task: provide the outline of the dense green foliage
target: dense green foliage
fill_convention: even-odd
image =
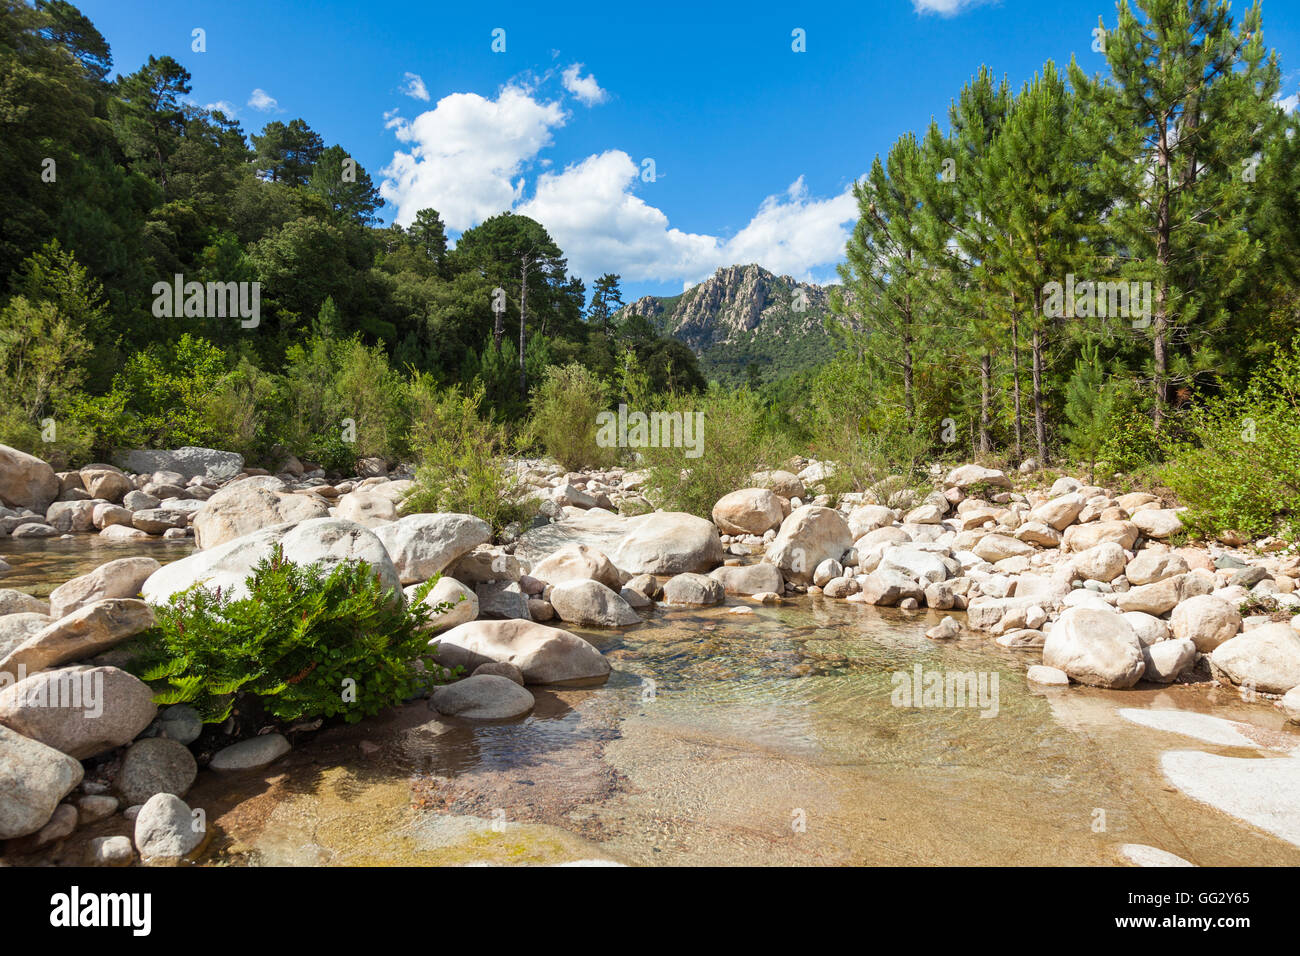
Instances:
[[[268,714],[283,722],[339,715],[353,722],[406,700],[438,681],[443,669],[433,661],[426,627],[432,614],[450,609],[450,604],[434,606],[423,601],[437,578],[419,587],[407,605],[399,594],[385,590],[374,570],[363,562],[344,562],[327,571],[320,565],[301,566],[285,560],[279,547],[253,569],[247,583],[249,597],[235,598],[199,586],[173,597],[168,605],[156,609],[158,624],[132,642],[132,671],[154,687],[158,704],[191,703],[208,723],[225,721],[243,694],[260,698]]]
[[[616,462],[618,455],[617,447],[602,447],[598,442],[597,417],[609,407],[608,388],[593,372],[578,364],[572,364],[551,369],[535,396],[532,424],[535,436],[547,454],[567,470],[574,471],[584,468],[610,466]]]
[[[155,57],[110,82],[112,51],[93,25],[68,2],[0,0],[0,161],[11,174],[0,202],[0,439],[68,467],[141,445],[213,444],[274,468],[288,453],[345,472],[361,457],[414,460],[421,472],[407,507],[473,510],[501,528],[527,517],[530,505],[506,456],[549,452],[568,466],[644,463],[664,504],[707,514],[713,492],[798,453],[839,463],[827,486],[836,492],[911,485],[933,458],[1046,463],[1067,454],[1099,473],[1151,478],[1160,461],[1189,501],[1252,462],[1276,469],[1277,478],[1196,506],[1199,526],[1260,530],[1286,515],[1288,419],[1255,385],[1278,345],[1289,349],[1300,324],[1300,117],[1278,105],[1281,65],[1266,45],[1258,4],[1232,15],[1225,0],[1123,0],[1102,32],[1107,69],[1097,75],[1049,62],[1017,91],[985,66],[956,94],[944,123],[902,135],[854,188],[859,210],[824,330],[773,298],[770,328],[692,349],[666,334],[670,314],[696,301],[696,289],[628,309],[616,273],[594,279],[591,298],[542,224],[507,211],[450,239],[436,209],[421,209],[408,226],[377,224],[379,197],[369,174],[299,117],[250,135],[224,114],[192,105],[190,75],[170,57]],[[680,447],[611,449],[594,440],[595,415],[620,407],[705,416],[701,457]],[[253,328],[232,317],[156,315],[154,285],[179,275],[199,283],[260,283],[260,317]],[[1233,454],[1227,423],[1257,402],[1256,427],[1275,429],[1268,454]]]
[[[1231,531],[1257,536],[1284,529],[1291,536],[1300,530],[1294,523],[1300,512],[1300,351],[1299,340],[1277,354],[1275,361],[1252,377],[1245,387],[1228,391],[1195,408],[1188,417],[1188,438],[1172,447],[1162,477],[1189,508],[1183,520],[1194,529],[1209,534]]]

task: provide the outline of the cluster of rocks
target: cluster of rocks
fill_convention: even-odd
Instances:
[[[30,853],[62,840],[80,827],[118,816],[124,827],[133,825],[133,835],[100,836],[90,842],[86,864],[123,865],[136,858],[161,861],[180,859],[198,848],[207,835],[181,800],[199,773],[197,762],[189,747],[202,731],[198,714],[183,704],[159,710],[149,686],[117,665],[113,648],[155,624],[153,609],[137,597],[145,581],[161,569],[149,556],[111,561],[56,588],[46,602],[16,590],[0,589],[0,838],[13,853]],[[210,763],[215,770],[229,765],[247,741],[218,752]]]
[[[57,472],[43,460],[0,444],[0,537],[44,538],[93,532],[108,540],[185,538],[203,533],[196,520],[205,503],[233,482],[257,476],[267,494],[295,495],[278,503],[278,512],[286,521],[323,515],[336,500],[354,491],[366,492],[374,484],[386,484],[394,506],[411,482],[393,482],[382,459],[360,459],[356,478],[330,483],[321,467],[306,468],[295,456],[286,456],[275,476],[264,469],[245,466],[242,455],[212,449],[185,447],[171,451],[131,451],[119,464],[96,463],[75,471]]]

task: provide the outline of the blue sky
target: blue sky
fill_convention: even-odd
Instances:
[[[945,117],[951,98],[984,62],[1018,88],[1049,57],[1064,65],[1073,53],[1090,73],[1105,67],[1090,43],[1099,15],[1114,23],[1114,0],[879,0],[846,4],[629,2],[526,4],[297,0],[83,0],[79,4],[112,44],[116,70],[131,73],[151,54],[170,54],[193,73],[193,99],[201,105],[225,104],[251,134],[273,119],[303,118],[331,144],[338,142],[384,187],[384,220],[407,222],[425,205],[440,209],[454,233],[509,207],[541,220],[569,256],[571,269],[589,281],[603,271],[621,272],[626,296],[675,293],[725,264],[755,261],[778,272],[820,282],[832,277],[855,212],[848,188],[899,135]],[[1284,97],[1300,92],[1300,0],[1264,0],[1264,38],[1282,57]],[[193,29],[205,30],[206,52],[192,51]],[[492,52],[493,30],[505,30],[505,52]],[[794,29],[804,30],[806,51],[792,51]]]

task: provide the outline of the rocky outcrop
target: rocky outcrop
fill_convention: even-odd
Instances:
[[[61,488],[59,480],[50,466],[39,458],[5,445],[0,445],[0,504],[16,508],[26,508],[43,515],[60,494]]]

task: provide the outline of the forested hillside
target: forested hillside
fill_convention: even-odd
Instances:
[[[231,447],[260,459],[278,442],[314,459],[342,454],[340,421],[351,419],[361,433],[356,452],[396,455],[404,452],[400,380],[432,387],[478,384],[484,409],[500,420],[519,420],[545,368],[578,361],[608,377],[628,354],[656,388],[702,386],[690,350],[640,327],[623,335],[607,319],[619,302],[618,276],[603,276],[589,313],[584,282],[568,273],[563,252],[536,221],[504,212],[463,233],[452,250],[437,210],[423,209],[408,228],[377,225],[378,190],[344,145],[326,143],[306,119],[274,120],[257,132],[188,100],[192,76],[169,56],[156,57],[110,82],[113,61],[108,42],[74,6],[61,0],[0,0],[0,160],[11,173],[0,191],[0,331],[0,441],[66,460],[107,457],[114,448],[192,443]],[[256,324],[195,307],[158,315],[156,283],[260,283]]]

